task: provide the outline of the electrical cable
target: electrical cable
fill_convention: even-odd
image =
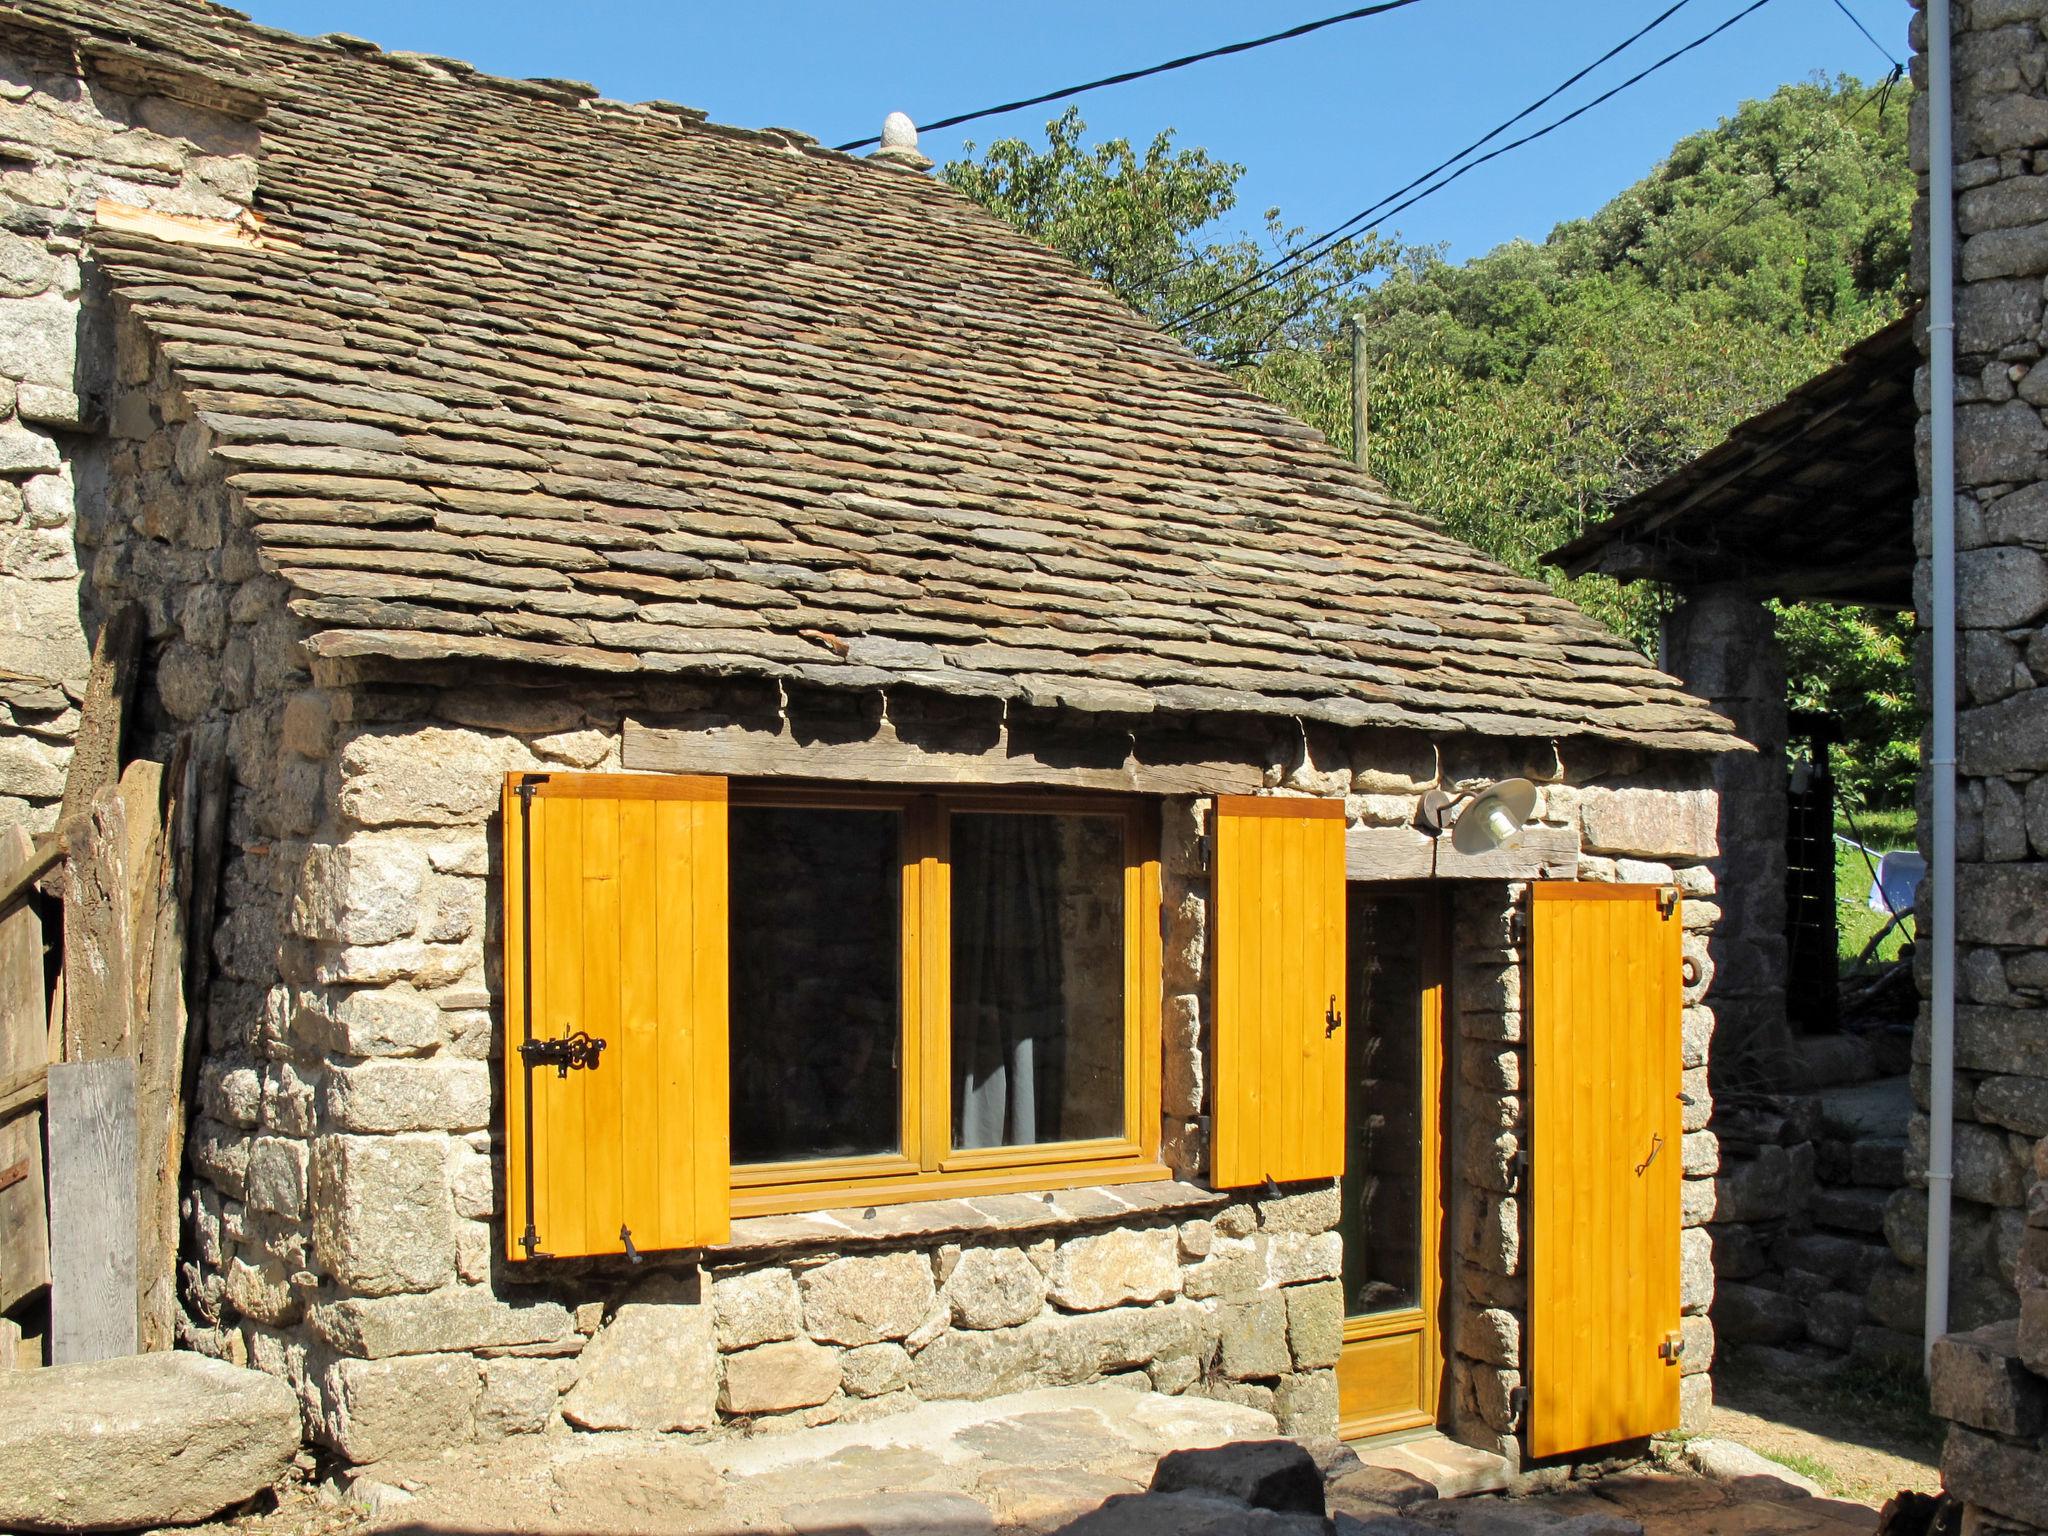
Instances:
[[[1714,229],[1680,259],[1681,264],[1690,262],[1715,241],[1744,220],[1766,201],[1778,193],[1779,188],[1774,185],[1763,192]],[[1230,367],[1256,361],[1275,349],[1266,344],[1277,330],[1306,310],[1307,303],[1284,318],[1252,348],[1211,360],[1221,366]],[[1904,74],[1904,65],[1899,65],[1876,87],[1865,95],[1842,121],[1844,125],[1854,122],[1874,101],[1883,104]],[[1824,145],[1813,141],[1790,167],[1793,172],[1801,171]],[[1327,292],[1327,288],[1310,297],[1310,304]]]
[[[1364,210],[1336,226],[1287,251],[1264,268],[1271,271],[1281,263],[1321,254],[1318,248],[1335,239],[1386,204],[1398,198],[1477,151],[1511,127],[1541,109],[1578,82],[1652,32],[1690,1],[1678,0],[1633,33],[1566,78],[1554,88],[1471,143]],[[1201,258],[1197,253],[1147,276],[1134,286],[1146,288],[1195,264]],[[1229,299],[1234,289],[1201,302],[1211,304]],[[1256,281],[1261,274],[1256,271],[1239,280],[1239,286]]]
[[[1382,221],[1422,201],[1480,166],[1546,136],[1629,89],[1767,5],[1772,0],[1755,0],[1711,29],[1558,119],[1468,162],[1377,216]],[[1266,336],[1270,337],[1330,292],[1344,285],[1342,281],[1318,289],[1276,323]],[[1240,296],[1243,300],[1273,288],[1292,274],[1284,261],[1273,264],[1266,279]],[[1168,329],[1176,329],[1209,316],[1217,308],[1213,300],[1163,322]],[[1357,232],[1332,243],[1329,251],[1360,237]]]
[[[1345,22],[1372,17],[1414,4],[1419,0],[1385,0],[1261,37],[1180,57],[1158,64],[1047,92],[1039,95],[920,124],[921,131],[934,131],[1047,103],[1113,85],[1122,84],[1187,67],[1194,64],[1293,39]],[[881,142],[879,134],[835,146],[840,152],[848,152]]]

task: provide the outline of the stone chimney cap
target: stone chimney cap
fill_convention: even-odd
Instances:
[[[882,130],[880,147],[869,157],[873,160],[885,164],[921,171],[930,169],[933,163],[917,149],[917,127],[908,115],[899,111],[892,111],[885,118]]]

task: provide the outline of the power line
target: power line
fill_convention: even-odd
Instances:
[[[1769,187],[1717,227],[1678,260],[1681,265],[1690,262],[1716,240],[1747,218],[1780,190],[1776,185]],[[1284,318],[1252,347],[1222,358],[1212,359],[1223,366],[1233,366],[1256,360],[1275,349],[1268,344],[1275,332],[1309,307],[1305,304]],[[1844,125],[1854,122],[1874,102],[1883,103],[1905,73],[1904,65],[1897,65],[1883,82],[1866,94],[1842,121]],[[1817,140],[1810,143],[1789,169],[1796,174],[1825,146]],[[1310,297],[1310,304],[1327,292],[1327,288]]]
[[[1261,37],[1180,57],[1152,66],[1129,71],[996,106],[960,114],[919,125],[922,130],[934,131],[1047,103],[1113,85],[1122,84],[1218,58],[1297,38],[1342,23],[1372,17],[1417,3],[1417,0],[1385,0]],[[877,135],[835,146],[844,153],[881,142]]]
[[[1465,158],[1537,111],[1661,25],[1690,1],[1678,0],[1638,30],[1565,79],[1546,94],[1455,153],[1365,209],[1310,240],[1298,245],[1217,295],[1202,301],[1182,319],[1204,317],[1268,274],[1276,272],[1283,265],[1316,258],[1336,248],[1332,242],[1379,210]],[[1179,266],[1191,265],[1195,258],[1191,257]],[[1177,267],[1160,274],[1169,276]]]
[[[1878,40],[1858,17],[1848,7],[1844,0],[1832,0],[1833,4],[1850,22],[1887,60],[1897,70],[1903,70],[1901,62],[1883,43]]]
[[[1470,161],[1377,216],[1382,221],[1424,200],[1476,168],[1546,136],[1629,89],[1709,41],[1772,1],[1752,0],[1750,4],[1709,30],[1570,112],[1536,130]],[[1268,338],[1349,279],[1321,287],[1278,321],[1266,334]],[[1268,278],[1240,296],[1247,299],[1274,287],[1292,273],[1283,261],[1270,268]],[[1164,322],[1169,330],[1203,319],[1213,312],[1212,305],[1202,305]],[[1356,232],[1332,243],[1330,251],[1359,237]],[[1372,213],[1373,205],[1354,218],[1362,218]]]

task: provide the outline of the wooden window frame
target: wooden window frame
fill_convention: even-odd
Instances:
[[[1042,793],[894,789],[731,781],[730,806],[828,810],[888,810],[899,814],[902,839],[900,1151],[885,1154],[732,1165],[732,1212],[735,1217],[781,1214],[856,1204],[868,1206],[1171,1178],[1159,1158],[1161,947],[1158,803],[1138,797],[1051,791]],[[950,830],[953,815],[978,812],[1112,816],[1123,824],[1125,1136],[1014,1147],[955,1149],[951,1143]]]

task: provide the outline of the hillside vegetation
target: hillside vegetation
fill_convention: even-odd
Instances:
[[[1674,146],[1663,162],[1588,218],[1560,223],[1543,242],[1514,241],[1464,264],[1384,230],[1328,251],[1270,282],[1249,281],[1304,237],[1269,210],[1263,239],[1215,237],[1244,169],[1159,135],[1143,152],[1118,139],[1088,147],[1076,112],[1051,123],[1046,149],[1006,139],[942,173],[971,196],[1076,260],[1252,387],[1350,448],[1347,314],[1363,321],[1371,360],[1371,469],[1392,488],[1510,566],[1544,577],[1647,650],[1663,594],[1593,578],[1567,583],[1537,559],[1683,463],[1900,312],[1904,300],[1913,181],[1906,159],[1907,86],[1884,92],[1849,76],[1791,84]],[[1917,737],[1904,663],[1911,619],[1810,607],[1783,615],[1798,705],[1842,710],[1851,736],[1840,773],[1873,806],[1909,803]],[[1465,195],[1513,162],[1480,171],[1448,196]]]

